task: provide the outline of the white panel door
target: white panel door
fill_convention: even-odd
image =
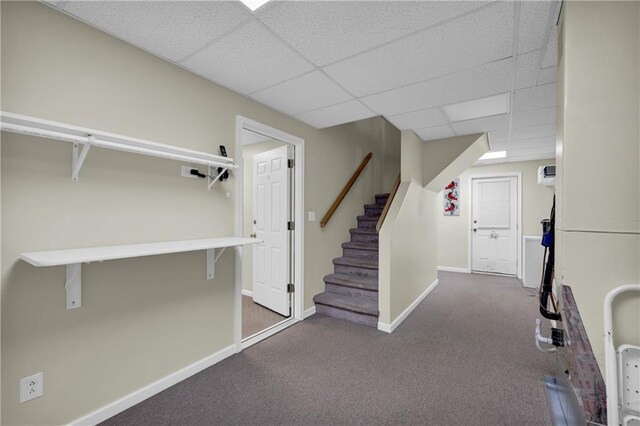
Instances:
[[[504,177],[502,178],[484,178],[472,179],[472,263],[471,267],[472,271],[517,275],[518,229],[518,215],[517,208],[518,204],[517,177]]]
[[[289,218],[289,193],[288,144],[281,147],[255,155],[253,161],[253,205],[254,231],[259,239],[265,242],[254,245],[253,284],[253,301],[285,316],[290,316],[290,299],[287,289],[289,278],[290,240],[287,225]]]

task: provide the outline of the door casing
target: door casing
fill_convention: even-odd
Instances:
[[[517,228],[517,278],[522,279],[522,220],[522,172],[518,171],[514,172],[496,173],[472,175],[468,176],[468,190],[470,195],[469,200],[468,213],[468,251],[467,272],[472,273],[472,247],[473,221],[472,208],[474,199],[473,188],[473,179],[495,178],[512,177],[517,178]]]
[[[242,319],[242,251],[239,247],[235,249],[235,280],[234,303],[234,341],[236,349],[236,353],[302,320],[304,312],[304,173],[304,139],[298,137],[245,117],[238,115],[236,118],[235,159],[242,159],[243,137],[243,131],[248,130],[294,146],[295,163],[293,179],[293,201],[295,229],[293,231],[294,256],[293,263],[294,273],[293,283],[295,287],[292,316],[286,320],[249,339],[242,341],[241,329]],[[234,173],[235,205],[235,235],[242,236],[243,229],[243,173]]]

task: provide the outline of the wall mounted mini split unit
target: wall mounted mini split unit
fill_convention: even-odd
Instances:
[[[547,186],[554,186],[555,184],[556,170],[556,166],[552,165],[542,166],[538,168],[538,183]]]

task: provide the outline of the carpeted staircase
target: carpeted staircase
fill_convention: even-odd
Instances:
[[[350,230],[351,240],[342,244],[343,256],[333,260],[334,268],[334,273],[324,277],[325,287],[325,292],[318,294],[314,298],[317,313],[347,320],[368,326],[377,327],[379,313],[378,308],[378,233],[375,228],[390,194],[377,194],[375,198],[376,204],[368,204],[364,206],[365,214],[357,217],[358,227]]]

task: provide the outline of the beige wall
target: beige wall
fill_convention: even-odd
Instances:
[[[214,281],[205,280],[205,252],[186,253],[98,263],[83,266],[83,307],[65,311],[64,267],[35,268],[19,260],[20,253],[28,251],[231,235],[234,231],[234,177],[208,192],[202,180],[179,178],[181,163],[94,148],[88,156],[77,183],[70,180],[70,147],[67,143],[3,133],[2,148],[2,424],[59,424],[71,421],[175,371],[233,344],[233,252],[226,251],[218,263]],[[364,203],[371,202],[373,193],[382,191],[390,167],[400,168],[392,153],[399,153],[399,133],[380,117],[324,130],[314,129],[161,60],[42,5],[29,2],[2,2],[2,110],[80,125],[213,153],[221,143],[235,153],[235,116],[240,114],[305,139],[306,163],[305,210],[324,211],[368,151],[374,151],[374,159],[328,227],[321,231],[317,222],[305,224],[305,307],[312,306],[311,297],[323,290],[322,276],[332,270],[332,263]],[[46,395],[29,403],[18,404],[18,378],[43,370]]]
[[[477,135],[426,142],[421,141],[412,131],[402,131],[401,136],[401,146],[402,170],[401,183],[380,233],[379,254],[379,321],[385,326],[392,326],[405,310],[422,295],[437,278],[438,254],[438,220],[436,216],[440,209],[439,199],[436,192],[428,189],[433,179],[451,179],[458,167],[467,168],[489,149],[485,135]]]
[[[469,183],[469,177],[476,175],[488,175],[495,173],[522,172],[522,222],[523,235],[538,236],[542,235],[540,221],[549,217],[553,201],[554,188],[541,185],[537,183],[537,171],[539,166],[556,164],[554,159],[513,163],[506,163],[471,167],[459,176],[460,180],[460,216],[444,216],[442,212],[442,192],[439,193],[438,200],[440,207],[438,215],[438,239],[439,243],[438,266],[468,269],[468,253],[471,198]]]
[[[242,166],[243,180],[243,236],[249,236],[253,231],[253,157],[257,154],[282,146],[285,143],[278,141],[272,140],[243,146]],[[242,250],[242,286],[243,290],[253,291],[253,247],[244,247]]]
[[[558,202],[556,277],[564,284],[571,286],[586,330],[600,367],[604,372],[603,333],[603,300],[607,292],[620,285],[640,282],[640,177],[639,173],[640,137],[639,119],[640,113],[640,3],[634,2],[564,2],[559,37],[557,158],[558,166],[557,196]],[[623,297],[617,305],[618,315],[615,319],[616,345],[623,343],[640,345],[640,297]]]

